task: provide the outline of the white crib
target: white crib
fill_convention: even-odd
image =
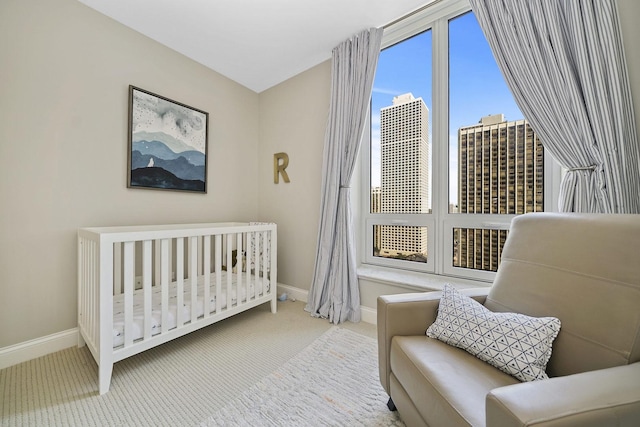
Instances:
[[[78,230],[78,309],[79,347],[87,345],[99,367],[99,393],[104,395],[109,389],[114,363],[146,350],[269,301],[272,313],[277,311],[277,229],[275,224],[259,223],[212,223],[204,224],[84,228]]]

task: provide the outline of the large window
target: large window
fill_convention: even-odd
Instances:
[[[438,3],[386,30],[373,89],[371,108],[371,129],[363,151],[365,191],[369,209],[365,216],[365,263],[457,276],[491,280],[497,269],[511,219],[515,215],[544,210],[552,205],[552,161],[546,157],[540,140],[520,111],[505,83],[474,15],[465,0],[451,0]]]

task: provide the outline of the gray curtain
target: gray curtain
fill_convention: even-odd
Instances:
[[[360,321],[360,300],[357,276],[350,196],[350,183],[369,107],[374,76],[380,50],[383,30],[373,28],[362,32],[337,46],[332,53],[332,82],[330,108],[323,155],[323,171],[320,220],[313,280],[311,286],[306,310],[313,316],[327,318],[335,324],[348,320],[355,322]]]
[[[628,76],[615,0],[469,0],[508,85],[524,115],[541,138],[543,145],[560,164],[568,170],[561,184],[559,206],[560,211],[619,213],[640,213],[640,152],[636,130]]]

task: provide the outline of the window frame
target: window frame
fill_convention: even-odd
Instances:
[[[431,150],[431,184],[432,212],[419,214],[371,214],[371,112],[369,112],[369,124],[363,133],[361,151],[361,194],[362,211],[360,226],[363,231],[361,245],[363,253],[360,259],[364,264],[488,282],[495,278],[494,272],[457,267],[453,266],[452,258],[453,250],[453,228],[472,228],[509,229],[511,221],[516,215],[449,213],[449,206],[449,69],[449,50],[448,41],[449,21],[472,10],[467,0],[445,0],[434,4],[386,28],[382,40],[381,50],[390,47],[424,31],[432,30],[432,69]],[[427,263],[415,262],[373,256],[373,229],[374,225],[405,225],[426,226],[428,230],[427,253]],[[558,198],[561,169],[545,149],[544,160],[544,211],[555,211]]]

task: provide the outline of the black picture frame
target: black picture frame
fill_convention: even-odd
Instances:
[[[129,90],[128,159],[127,187],[160,190],[182,191],[198,193],[207,193],[208,121],[208,113],[143,89],[130,85]]]

